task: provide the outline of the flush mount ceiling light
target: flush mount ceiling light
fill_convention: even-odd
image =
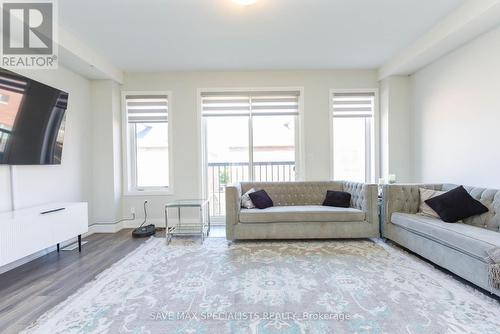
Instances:
[[[235,3],[242,6],[248,6],[256,3],[258,1],[256,0],[231,0]]]

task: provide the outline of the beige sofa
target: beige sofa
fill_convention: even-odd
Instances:
[[[379,225],[377,199],[377,185],[348,182],[328,181],[326,182],[272,182],[268,183],[250,182],[245,182],[226,187],[226,236],[228,240],[259,239],[309,239],[332,238],[362,238],[379,236]],[[241,208],[241,196],[251,188],[264,189],[274,201],[274,207],[263,209],[249,209]],[[345,191],[352,195],[350,208],[327,207],[321,205],[326,195],[327,190]]]

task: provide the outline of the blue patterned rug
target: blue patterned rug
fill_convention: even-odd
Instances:
[[[153,238],[105,271],[67,300],[48,312],[26,329],[25,333],[240,333],[467,333],[496,334],[500,332],[500,306],[498,302],[451,277],[412,255],[378,241],[244,242],[228,246],[224,239],[209,239],[202,245],[180,240],[166,247],[164,239]]]

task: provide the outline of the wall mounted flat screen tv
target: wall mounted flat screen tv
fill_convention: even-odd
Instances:
[[[10,71],[0,68],[0,164],[15,165],[50,165],[61,164],[65,124],[65,113],[68,101],[68,93],[62,91]]]

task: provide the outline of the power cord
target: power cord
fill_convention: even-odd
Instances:
[[[148,202],[149,201],[144,201],[143,205],[144,213],[144,220],[139,227],[141,227],[146,223],[147,219],[147,209],[146,205]]]
[[[115,224],[126,221],[134,221],[136,218],[136,214],[134,213],[136,212],[132,213],[132,217],[130,218],[124,218],[113,222],[113,224]],[[149,201],[144,201],[143,207],[144,211],[144,220],[139,227],[141,227],[146,223],[147,219],[147,210],[146,205],[148,202]]]
[[[132,213],[132,218],[126,218],[118,220],[113,222],[113,224],[115,224],[126,221],[131,221],[135,220],[136,216],[135,217],[135,213]]]

